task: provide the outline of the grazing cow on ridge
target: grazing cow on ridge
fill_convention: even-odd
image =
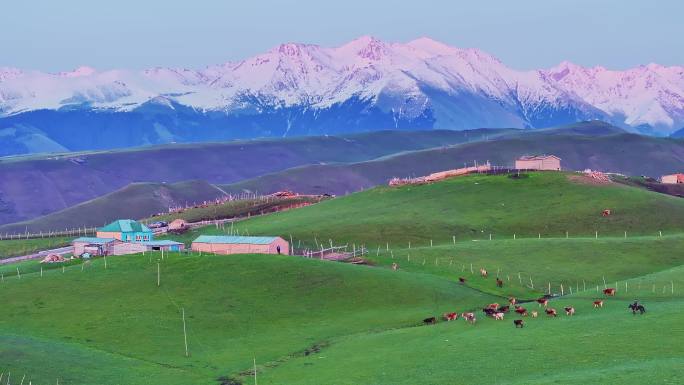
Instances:
[[[436,317],[432,316],[434,317],[430,317],[423,320],[423,323],[427,325],[433,325],[437,323]]]
[[[513,321],[515,328],[519,328],[517,327],[523,328],[524,326],[524,321],[522,319],[518,319]]]
[[[481,310],[485,313],[486,316],[492,317],[497,311],[496,309],[488,308],[490,307],[486,307]]]
[[[465,321],[473,325],[476,323],[476,317],[474,313],[470,312],[466,313],[463,313],[462,316]]]
[[[566,315],[571,316],[573,316],[575,312],[575,311],[574,307],[570,306],[566,306],[568,307],[564,307],[564,309],[566,313]]]
[[[527,310],[523,307],[519,306],[516,306],[514,311],[522,316],[527,316],[528,314]]]
[[[603,300],[597,300],[593,302],[593,307],[596,308],[602,308],[603,306]]]
[[[536,300],[540,307],[542,306],[546,308],[548,304],[548,299],[546,298],[541,298]]]
[[[535,309],[535,311],[532,311],[531,314],[532,318],[536,318],[538,317],[538,313]]]
[[[607,288],[603,290],[603,294],[607,295],[608,296],[615,296],[616,292],[616,289],[614,288]]]
[[[557,317],[557,313],[555,309],[553,308],[549,308],[545,310],[545,312],[548,316]]]
[[[443,316],[446,321],[458,320],[458,313],[452,312],[450,313],[445,313]]]

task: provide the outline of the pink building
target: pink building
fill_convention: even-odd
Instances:
[[[280,254],[289,255],[289,243],[280,237],[261,237],[239,236],[214,236],[202,235],[193,241],[191,247],[192,251],[219,254]]]
[[[561,158],[554,155],[541,155],[539,156],[523,156],[519,158],[515,161],[515,168],[519,170],[546,170],[561,171]]]
[[[676,173],[678,174],[665,175],[661,177],[661,182],[665,184],[679,184],[684,183],[684,174],[680,173]]]

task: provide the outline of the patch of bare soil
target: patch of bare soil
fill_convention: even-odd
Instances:
[[[578,174],[574,175],[567,175],[568,180],[574,183],[584,184],[591,185],[607,185],[615,183],[608,177],[604,176],[594,175],[588,174]]]

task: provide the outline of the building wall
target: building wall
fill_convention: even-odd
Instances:
[[[661,182],[667,184],[671,184],[684,183],[684,174],[674,174],[670,175],[666,175],[661,177]]]
[[[549,158],[534,160],[516,160],[515,165],[515,169],[544,170],[561,170],[560,160],[555,158]]]
[[[187,222],[183,220],[179,219],[177,219],[169,223],[168,229],[171,230],[180,230],[186,227],[187,226]]]
[[[86,242],[73,242],[73,254],[76,256],[80,255],[86,252],[85,247],[90,244]],[[108,255],[111,254],[112,249],[117,242],[110,243],[101,245],[100,250],[100,255],[104,254]]]
[[[148,240],[153,240],[153,232],[104,232],[98,231],[95,235],[99,238],[114,238],[126,242],[132,242]],[[138,235],[140,238],[139,240],[135,240]],[[149,237],[145,240],[145,236]]]
[[[73,254],[74,256],[78,256],[84,253],[84,250],[85,246],[89,243],[79,242],[74,242],[73,245]]]
[[[121,240],[121,233],[119,232],[103,232],[99,231],[96,233],[96,237],[99,238],[112,238],[116,239]]]
[[[560,160],[556,158],[550,157],[551,158],[546,158],[542,160],[541,170],[561,170],[561,167]]]
[[[277,254],[277,246],[280,245],[281,249],[281,254],[285,255],[289,255],[289,243],[281,238],[278,238],[271,243],[265,245],[243,244],[226,244],[204,243],[193,242],[191,248],[193,251],[220,254],[250,254],[254,253],[259,254]]]
[[[122,255],[140,253],[147,251],[147,246],[139,243],[133,243],[123,242],[113,246],[111,252],[112,255]]]

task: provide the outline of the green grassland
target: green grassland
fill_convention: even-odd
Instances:
[[[400,384],[606,384],[649,383],[678,384],[684,372],[684,349],[680,343],[684,338],[684,319],[682,289],[684,268],[680,267],[645,279],[668,282],[666,295],[658,287],[658,294],[653,294],[650,287],[636,290],[606,300],[604,308],[594,310],[592,303],[595,293],[591,291],[551,301],[550,305],[561,313],[558,318],[542,316],[535,319],[527,316],[524,329],[514,329],[511,319],[521,318],[509,314],[504,321],[482,320],[474,328],[461,322],[439,324],[433,327],[399,329],[368,335],[352,336],[332,346],[320,354],[291,360],[275,368],[263,368],[259,384],[344,384],[367,383]],[[626,305],[638,297],[647,308],[647,314],[633,316]],[[577,313],[572,317],[565,316],[561,308],[565,306],[574,306]],[[669,285],[671,278],[678,291],[672,296]],[[526,305],[530,309],[542,311],[535,305]]]
[[[326,242],[365,244],[369,249],[369,267],[290,256],[256,255],[218,256],[171,252],[162,262],[160,253],[106,258],[84,263],[46,268],[42,277],[36,260],[2,267],[0,326],[0,372],[12,372],[13,378],[26,374],[33,384],[104,384],[252,384],[255,359],[259,384],[570,384],[679,383],[684,372],[684,311],[684,255],[678,252],[684,245],[684,200],[621,184],[596,185],[564,173],[533,173],[521,178],[475,175],[423,186],[382,187],[302,208],[243,220],[230,227],[207,226],[172,238],[188,242],[200,234],[282,235],[308,246]],[[509,295],[528,301],[549,290],[558,295],[562,283],[565,295],[550,302],[562,314],[558,317],[525,318],[526,328],[514,329],[510,313],[503,322],[479,316],[476,326],[457,321],[422,327],[421,319],[446,312],[476,310],[491,302],[504,303]],[[596,287],[616,286],[618,296],[607,299],[604,309],[593,309],[592,300],[603,297]],[[625,307],[636,297],[649,309],[644,316],[633,316]],[[185,357],[182,315],[185,311],[189,356]],[[574,317],[565,316],[561,308],[570,304],[578,310]],[[480,266],[489,269],[490,278],[478,277]],[[495,287],[494,276],[504,278],[504,288]],[[613,209],[613,216],[601,217],[604,208]],[[535,303],[523,303],[530,309],[539,309]],[[158,265],[162,284],[157,286]],[[398,262],[398,272],[388,268]],[[463,275],[466,285],[456,282]]]
[[[56,248],[68,245],[72,238],[70,237],[53,237],[49,238],[38,238],[26,239],[4,240],[0,240],[0,259],[3,259],[16,256],[25,255],[52,248]]]
[[[35,384],[52,383],[59,376],[61,383],[86,383],[169,384],[210,383],[220,376],[231,376],[249,368],[253,355],[263,362],[279,363],[319,346],[326,346],[343,336],[414,326],[427,316],[444,312],[455,306],[470,309],[492,299],[485,294],[476,293],[445,280],[437,280],[428,275],[414,274],[283,256],[248,255],[231,257],[170,254],[161,264],[161,287],[155,286],[158,254],[109,258],[106,271],[101,258],[82,267],[78,266],[46,271],[42,277],[37,273],[25,273],[20,277],[6,275],[1,288],[3,297],[0,339],[1,371],[10,368],[15,373],[27,373]],[[190,357],[184,356],[181,308],[186,311]],[[75,362],[66,366],[66,357],[106,364],[101,366]]]
[[[236,224],[237,231],[254,235],[278,235],[314,243],[314,238],[326,242],[330,239],[337,243],[352,242],[374,246],[390,243],[392,247],[407,248],[409,243],[425,246],[432,239],[434,244],[450,243],[454,236],[459,240],[489,240],[489,233],[496,239],[518,238],[555,237],[591,237],[624,236],[625,230],[630,236],[680,233],[684,224],[684,200],[638,188],[617,184],[596,185],[582,179],[575,181],[576,173],[536,172],[515,179],[507,175],[472,175],[421,186],[381,187],[293,211],[253,219]],[[228,231],[210,227],[187,234],[182,240],[188,241],[200,233],[218,233]],[[611,209],[613,214],[607,218],[600,215],[604,209]]]

